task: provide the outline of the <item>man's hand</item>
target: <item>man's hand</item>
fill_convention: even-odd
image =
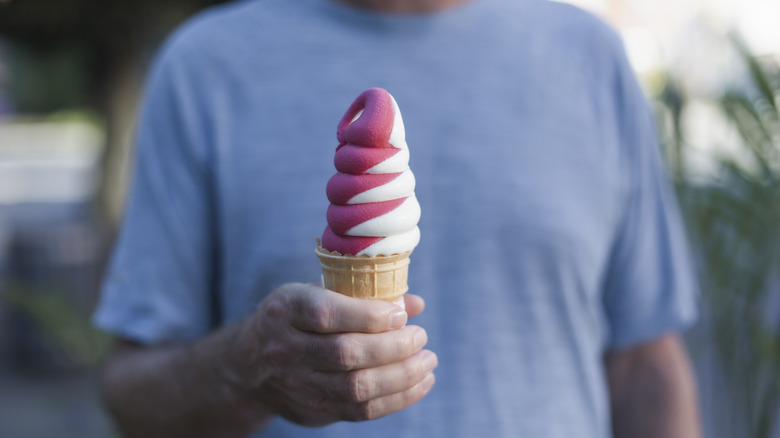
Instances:
[[[405,326],[408,314],[392,303],[350,298],[312,285],[288,284],[272,293],[249,318],[232,325],[224,327],[190,344],[144,346],[121,339],[104,366],[101,382],[104,399],[125,437],[242,437],[262,427],[278,414],[294,422],[311,426],[323,425],[342,420],[356,421],[377,418],[400,410],[416,402],[429,391],[435,380],[431,370],[437,366],[437,358],[432,352],[422,349],[428,339],[425,331],[415,326]],[[405,301],[409,318],[418,315],[425,307],[421,298],[407,294]]]
[[[278,289],[263,301],[254,315],[244,322],[241,332],[230,349],[229,366],[231,384],[238,391],[292,422],[309,426],[322,426],[339,420],[358,421],[374,419],[399,411],[420,400],[434,385],[432,370],[438,365],[435,354],[423,348],[427,341],[426,331],[417,326],[406,326],[407,313],[394,304],[381,301],[350,298],[312,285],[288,284]],[[423,302],[418,297],[409,296],[406,302],[410,316],[422,312]]]

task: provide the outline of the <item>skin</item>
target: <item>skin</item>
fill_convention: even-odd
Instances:
[[[435,380],[432,370],[439,364],[435,354],[423,348],[427,341],[427,334],[421,327],[406,324],[407,318],[421,313],[425,305],[421,298],[406,294],[407,313],[392,303],[350,298],[313,285],[288,284],[274,291],[250,317],[236,324],[222,328],[191,344],[145,347],[126,341],[121,341],[104,367],[101,385],[106,403],[123,433],[129,437],[242,437],[261,428],[277,414],[294,423],[309,426],[322,426],[338,421],[363,421],[382,417],[410,406],[429,392]]]
[[[608,380],[611,404],[613,433],[616,438],[698,438],[702,436],[698,412],[696,391],[693,374],[684,348],[676,334],[668,334],[657,339],[623,350],[609,352],[605,357],[605,364]]]

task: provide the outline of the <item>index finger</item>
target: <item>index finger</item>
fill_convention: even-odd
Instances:
[[[292,326],[301,330],[319,333],[345,333],[350,332],[377,333],[399,328],[404,326],[408,318],[406,311],[394,304],[380,300],[363,299],[350,297],[313,285],[304,285],[293,292],[285,295],[288,303],[291,314],[290,322]]]

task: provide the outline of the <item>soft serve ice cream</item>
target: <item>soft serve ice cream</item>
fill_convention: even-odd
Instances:
[[[344,255],[377,257],[410,252],[417,246],[421,234],[417,225],[420,218],[420,207],[414,193],[415,179],[409,167],[409,151],[405,139],[405,129],[398,105],[388,92],[380,88],[372,88],[362,93],[352,104],[338,125],[337,136],[339,142],[334,159],[337,172],[327,184],[326,193],[331,204],[327,212],[327,226],[322,236],[321,245],[326,250]]]

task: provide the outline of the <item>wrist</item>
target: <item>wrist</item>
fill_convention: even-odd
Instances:
[[[263,343],[254,327],[254,323],[250,317],[225,329],[224,335],[214,341],[220,347],[213,350],[221,352],[214,374],[219,380],[218,384],[225,401],[231,405],[242,418],[260,427],[266,424],[273,418],[274,412],[263,402],[260,389],[268,378],[263,361],[259,360],[259,349]]]

